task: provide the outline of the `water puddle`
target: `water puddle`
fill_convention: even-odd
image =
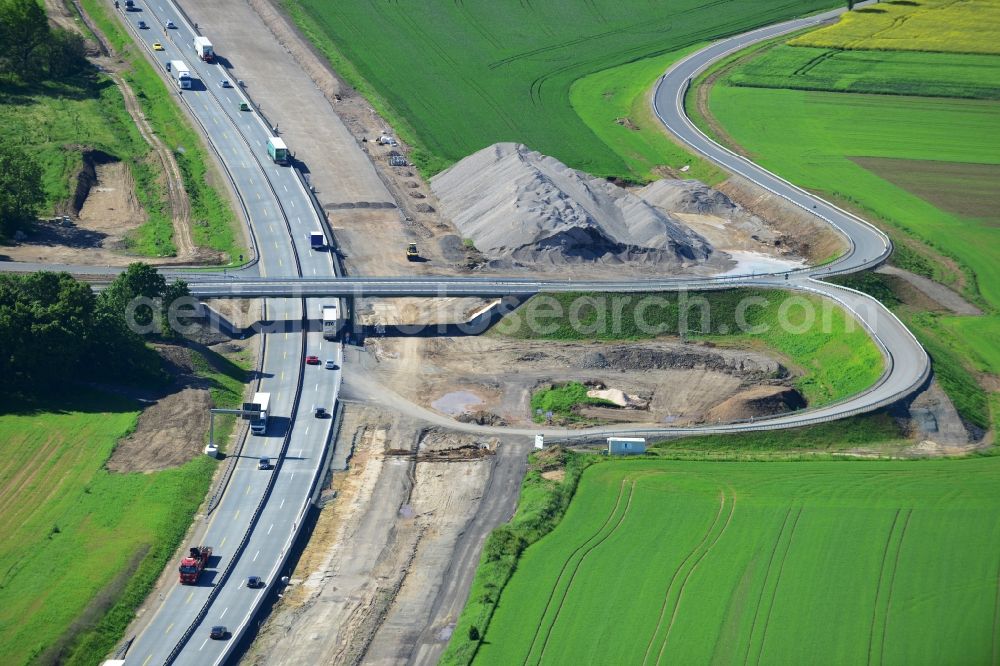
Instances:
[[[752,251],[735,251],[726,251],[733,260],[737,262],[737,266],[719,275],[745,275],[774,273],[802,268],[806,266],[803,261],[784,259]]]
[[[470,411],[470,408],[475,407],[483,403],[483,399],[476,394],[470,391],[456,391],[445,394],[431,404],[433,408],[443,413],[454,416]]]

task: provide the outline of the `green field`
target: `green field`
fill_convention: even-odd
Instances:
[[[683,329],[685,338],[704,341],[723,346],[756,348],[775,355],[800,373],[794,384],[812,407],[855,394],[872,385],[884,371],[881,354],[863,329],[839,307],[824,299],[773,290],[734,289],[717,292],[707,292],[618,295],[592,294],[547,294],[534,298],[499,323],[490,334],[512,337],[570,340],[641,340],[663,335],[678,335]]]
[[[909,50],[920,51],[982,53],[1000,54],[1000,2],[994,0],[895,0],[845,13],[837,24],[808,33],[790,42],[798,46],[813,46],[847,49]]]
[[[88,74],[69,82],[45,82],[29,87],[6,84],[0,85],[0,119],[15,143],[29,150],[42,167],[47,210],[42,214],[52,215],[59,205],[71,199],[76,187],[75,177],[82,165],[81,153],[83,149],[102,151],[127,164],[135,180],[137,197],[147,215],[147,221],[135,230],[129,238],[131,252],[147,256],[163,256],[176,254],[165,189],[158,181],[158,167],[147,144],[142,139],[125,109],[121,94],[110,80]]]
[[[485,664],[538,663],[849,663],[894,664],[994,663],[997,653],[998,550],[1000,546],[1000,459],[986,458],[961,461],[774,463],[712,463],[645,460],[598,464],[586,470],[565,516],[553,532],[525,550],[489,624],[474,662]]]
[[[573,109],[596,136],[622,158],[635,178],[642,180],[653,180],[669,174],[679,177],[698,179],[712,186],[725,179],[725,172],[682,148],[668,137],[653,111],[650,98],[653,83],[670,65],[697,48],[688,49],[632,62],[588,75],[574,82],[570,89],[570,99]]]
[[[336,70],[370,99],[402,136],[418,149],[412,157],[426,175],[496,141],[516,141],[596,175],[642,176],[643,164],[635,170],[575,113],[569,93],[574,82],[596,72],[645,58],[658,57],[714,38],[838,4],[827,0],[805,0],[791,4],[776,0],[717,2],[700,0],[654,3],[643,0],[555,0],[548,2],[473,2],[387,3],[356,0],[334,3],[317,0],[286,0],[284,4],[305,34],[331,60]]]
[[[893,231],[897,241],[909,234],[954,263],[916,255],[900,241],[892,261],[955,287],[987,312],[983,317],[959,317],[900,308],[900,313],[931,353],[937,377],[965,418],[981,428],[991,425],[989,397],[974,373],[1000,374],[994,340],[1000,328],[1000,189],[996,185],[1000,172],[1000,104],[995,98],[1000,88],[1000,56],[858,50],[845,52],[807,47],[782,45],[765,50],[724,74],[710,92],[710,110],[729,136],[765,167],[903,232]],[[963,50],[980,50],[972,42],[988,40],[988,30],[961,43]],[[877,20],[872,13],[851,17],[857,30],[861,20]],[[791,44],[813,43],[809,33],[791,40]],[[887,94],[857,94],[855,89]],[[792,90],[787,87],[816,88],[822,90]]]
[[[985,55],[891,51],[846,50],[779,45],[736,69],[727,79],[727,83],[739,86],[888,94],[989,99],[1000,100],[1000,57]]]
[[[22,664],[52,660],[58,653],[63,664],[95,664],[120,639],[133,614],[173,555],[207,489],[217,462],[201,456],[178,468],[152,473],[113,474],[103,467],[118,441],[134,429],[139,412],[137,403],[110,395],[77,392],[38,403],[23,404],[19,410],[0,415],[0,453],[6,463],[0,473],[0,530],[5,536],[0,545],[0,568],[5,574],[0,589],[0,645],[6,646],[4,664]],[[215,407],[238,406],[250,361],[245,355],[228,359],[206,349],[199,354],[192,353],[192,361],[210,389]],[[223,442],[233,430],[232,418],[217,423],[216,436]]]
[[[199,458],[181,468],[152,474],[113,474],[102,468],[118,440],[133,428],[138,414],[135,403],[106,396],[66,397],[57,411],[47,404],[22,413],[0,415],[0,450],[6,463],[0,473],[0,498],[6,509],[0,515],[0,528],[5,536],[0,547],[0,567],[5,573],[0,592],[0,644],[5,645],[5,664],[26,664],[50,650],[68,649],[72,641],[64,643],[64,635],[75,622],[81,627],[99,625],[75,651],[82,664],[99,658],[117,639],[146,590],[157,577],[183,535],[211,477],[215,465],[208,458]]]

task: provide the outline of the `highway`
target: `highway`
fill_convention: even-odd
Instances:
[[[261,336],[264,353],[258,390],[271,393],[271,420],[265,436],[249,435],[219,506],[202,522],[196,523],[192,538],[215,549],[213,560],[197,585],[181,586],[174,581],[162,594],[162,601],[142,623],[141,630],[125,657],[128,664],[208,664],[224,662],[236,641],[209,641],[209,626],[225,623],[236,636],[253,616],[269,590],[278,584],[278,565],[296,533],[311,497],[310,491],[331,435],[331,420],[312,417],[312,404],[333,408],[341,380],[339,344],[324,341],[320,333],[299,334],[283,333]],[[335,276],[332,254],[310,250],[308,234],[321,227],[308,195],[291,169],[273,164],[265,152],[269,129],[253,111],[239,111],[245,96],[233,80],[227,88],[219,84],[229,76],[221,65],[201,62],[191,46],[195,31],[171,3],[157,0],[121,15],[150,57],[162,67],[169,60],[183,59],[191,71],[193,89],[183,91],[181,100],[204,131],[241,199],[260,256],[254,271],[262,275]],[[300,321],[304,315],[319,319],[320,301],[293,298],[267,299],[265,316]],[[303,365],[306,352],[337,360],[337,370]],[[268,585],[252,591],[244,585],[249,575],[262,576]],[[278,464],[273,470],[257,470],[258,457],[267,455]],[[161,42],[165,50],[152,51],[152,42]],[[146,21],[150,29],[137,29],[138,20]],[[169,19],[177,28],[164,27]]]
[[[931,369],[925,352],[902,323],[879,303],[863,294],[822,282],[819,278],[871,268],[884,261],[892,250],[887,238],[867,223],[807,193],[710,141],[689,122],[680,103],[691,78],[715,60],[747,44],[828,19],[838,11],[766,28],[718,42],[674,65],[658,83],[653,106],[666,128],[694,150],[728,170],[744,176],[827,220],[849,239],[849,253],[827,266],[771,275],[677,278],[641,281],[558,281],[506,278],[347,278],[337,276],[332,254],[309,249],[308,233],[322,228],[306,192],[293,170],[270,163],[265,150],[270,130],[254,112],[238,110],[245,97],[240,88],[219,85],[228,76],[223,66],[198,61],[190,44],[196,32],[170,2],[156,0],[122,16],[154,62],[184,59],[198,83],[181,98],[219,157],[243,204],[260,257],[253,269],[232,274],[184,274],[197,297],[265,297],[268,320],[318,319],[321,299],[341,297],[462,296],[492,297],[568,291],[627,292],[760,286],[823,294],[847,308],[866,326],[886,358],[886,371],[875,386],[842,402],[753,422],[688,428],[596,428],[581,430],[495,428],[458,423],[414,406],[406,407],[415,415],[463,431],[532,435],[542,431],[550,440],[569,440],[618,434],[665,435],[789,428],[875,410],[910,394],[925,382]],[[170,585],[161,602],[141,623],[141,631],[126,655],[127,664],[216,664],[224,662],[278,577],[278,567],[301,525],[319,466],[331,436],[331,419],[314,419],[309,408],[316,403],[332,409],[343,381],[340,345],[324,341],[319,333],[279,333],[263,336],[264,354],[259,390],[271,392],[273,421],[266,436],[249,436],[221,503],[193,532],[199,543],[213,546],[216,558],[197,586]],[[302,364],[306,352],[336,360],[337,371]],[[231,641],[209,641],[208,628],[223,623],[234,633]],[[264,455],[279,459],[276,470],[257,470],[257,457]],[[268,588],[249,591],[244,584],[249,575],[263,576]],[[381,390],[359,379],[353,388],[360,395]],[[164,44],[163,52],[151,51],[154,40]],[[151,25],[147,31],[135,28],[140,19]],[[163,27],[168,19],[177,25],[176,30]]]

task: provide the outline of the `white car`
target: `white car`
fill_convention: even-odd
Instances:
[[[176,29],[176,26],[173,21],[169,20],[167,21],[166,22],[165,27],[168,29]]]
[[[325,363],[325,368],[328,369],[337,369],[337,365],[333,359],[328,359]]]

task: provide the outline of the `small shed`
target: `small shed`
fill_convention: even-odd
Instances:
[[[646,448],[646,442],[645,438],[607,437],[608,449],[608,455],[633,455],[645,453]]]

